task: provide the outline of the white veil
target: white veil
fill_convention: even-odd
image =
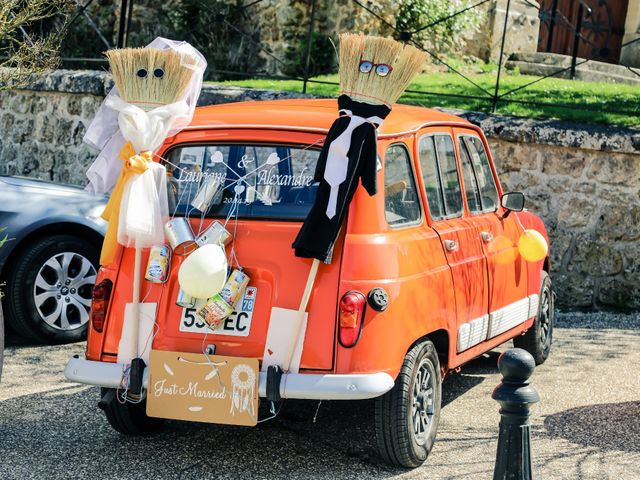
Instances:
[[[111,191],[115,185],[122,167],[122,161],[118,159],[118,154],[126,142],[120,127],[118,119],[120,113],[128,104],[122,100],[115,86],[110,90],[85,134],[83,141],[100,150],[96,159],[86,172],[89,182],[85,190],[95,194],[100,195]],[[207,65],[205,58],[193,47],[189,43],[182,41],[176,41],[158,37],[146,47],[162,49],[172,49],[178,52],[187,54],[185,58],[195,59],[195,63],[183,64],[194,70],[194,74],[183,98],[180,103],[186,104],[186,108],[181,108],[180,115],[174,115],[166,133],[158,145],[155,137],[147,148],[154,151],[159,148],[166,137],[174,135],[183,129],[191,122],[203,82],[203,75]]]

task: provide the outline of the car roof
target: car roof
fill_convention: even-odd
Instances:
[[[237,127],[271,128],[326,132],[337,116],[337,99],[283,99],[279,100],[239,102],[215,105],[197,108],[189,129]],[[466,120],[454,115],[428,108],[396,104],[380,128],[379,136],[392,136],[417,130],[427,124],[456,124],[473,125]]]

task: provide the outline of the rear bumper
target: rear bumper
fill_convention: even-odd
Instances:
[[[381,396],[394,386],[394,380],[389,374],[382,372],[367,374],[283,374],[280,386],[280,394],[281,398],[319,400],[361,400]],[[118,388],[121,384],[124,364],[92,361],[74,357],[70,359],[65,369],[64,374],[67,379],[73,382],[109,388]],[[259,397],[266,397],[266,373],[261,372],[259,376]],[[147,369],[145,369],[143,385],[146,389],[148,382]]]

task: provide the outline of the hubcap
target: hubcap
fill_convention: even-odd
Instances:
[[[65,252],[53,256],[45,262],[37,273],[33,293],[34,302],[41,319],[48,325],[56,329],[66,331],[79,328],[88,323],[92,288],[96,279],[96,270],[90,261],[82,255],[72,252]]]
[[[419,365],[414,382],[412,393],[412,420],[413,432],[417,441],[420,443],[424,442],[432,429],[434,410],[434,385],[435,377],[426,358]]]

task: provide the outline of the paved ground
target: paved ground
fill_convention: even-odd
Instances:
[[[444,385],[444,407],[436,445],[425,467],[409,472],[388,467],[377,462],[371,425],[371,402],[322,403],[315,424],[312,420],[316,405],[296,405],[285,417],[250,428],[171,423],[163,433],[143,440],[123,438],[111,430],[96,406],[98,389],[70,385],[60,374],[68,357],[83,350],[83,344],[54,347],[34,347],[10,342],[0,393],[0,479],[54,478],[214,478],[219,479],[234,478],[316,478],[491,479],[497,441],[498,407],[489,395],[499,380],[495,367],[497,351],[475,361],[447,379]],[[534,474],[539,479],[640,480],[640,316],[586,315],[560,315],[552,359],[535,371],[533,382],[541,396],[541,402],[533,408],[532,435]]]

